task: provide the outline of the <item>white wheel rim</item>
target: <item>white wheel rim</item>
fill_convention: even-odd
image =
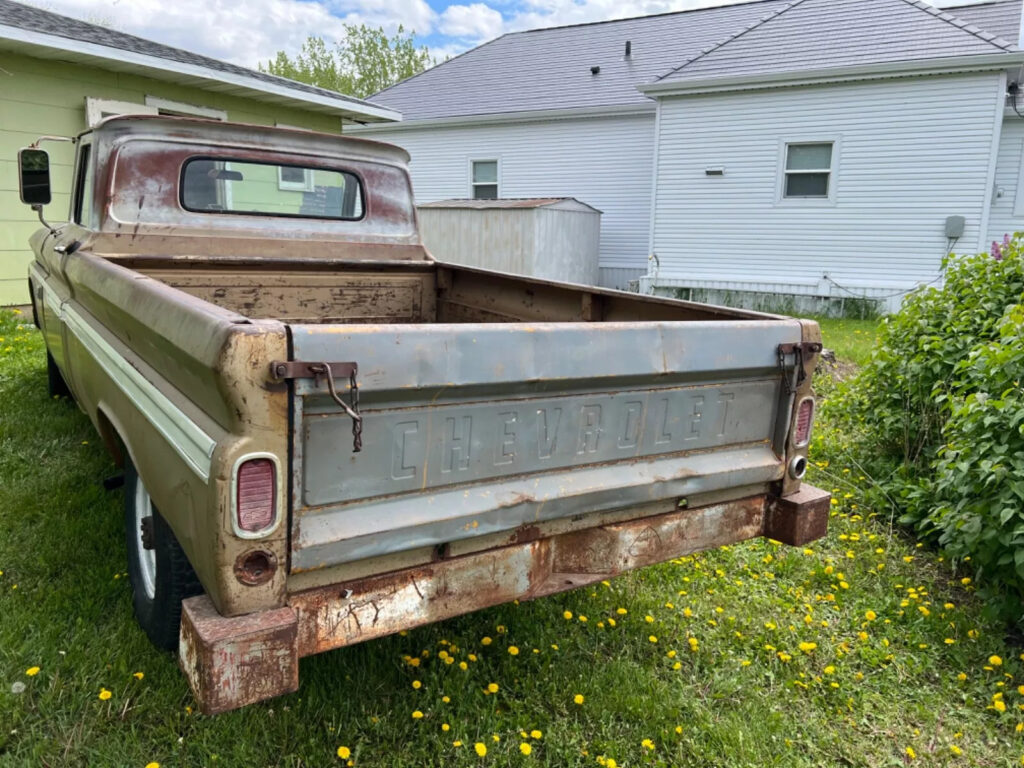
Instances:
[[[155,598],[156,566],[156,556],[155,549],[146,549],[143,544],[142,533],[143,519],[153,515],[152,502],[140,479],[137,479],[135,490],[135,534],[134,539],[142,581],[142,585],[146,595],[150,599]]]

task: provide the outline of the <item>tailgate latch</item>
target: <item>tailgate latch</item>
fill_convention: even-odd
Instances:
[[[797,342],[780,344],[777,349],[778,363],[787,394],[794,394],[807,377],[804,367],[804,355],[812,355],[822,352],[823,344],[816,342]],[[792,364],[792,372],[789,370]]]
[[[276,361],[271,363],[271,377],[276,380],[283,380],[303,378],[313,378],[318,386],[323,378],[326,382],[330,396],[341,409],[352,419],[353,451],[360,452],[362,448],[362,416],[359,412],[359,394],[357,378],[358,364],[354,362],[328,363],[324,362],[306,362],[296,361],[288,362]],[[338,393],[335,382],[336,377],[349,379],[349,404]]]

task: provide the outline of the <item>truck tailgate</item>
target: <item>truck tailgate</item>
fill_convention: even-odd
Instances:
[[[296,378],[293,385],[291,569],[298,572],[535,525],[540,522],[771,482],[784,476],[782,450],[791,402],[779,370],[778,346],[801,341],[800,323],[789,320],[720,320],[683,322],[379,325],[291,325],[292,359],[299,362],[358,363],[359,409],[363,417],[362,451],[354,451],[352,421],[330,396],[324,379]],[[338,394],[347,399],[348,380],[337,380]]]

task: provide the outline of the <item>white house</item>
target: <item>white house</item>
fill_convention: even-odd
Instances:
[[[893,305],[906,290],[939,279],[946,251],[974,252],[1024,224],[1024,187],[1016,200],[1024,150],[1024,120],[1015,113],[1012,96],[1024,59],[1018,48],[1022,0],[961,1],[942,12],[919,0],[763,0],[700,10],[506,35],[372,97],[403,114],[403,123],[358,127],[353,131],[396,143],[411,151],[414,184],[420,201],[488,195],[507,197],[570,196],[603,210],[600,263],[602,284],[618,288],[639,277],[645,290],[756,303],[759,296],[840,299],[867,297]]]

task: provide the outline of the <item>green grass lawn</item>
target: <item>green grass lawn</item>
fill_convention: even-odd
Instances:
[[[756,541],[647,569],[598,586],[522,605],[509,605],[302,661],[300,692],[215,718],[201,717],[172,656],[152,649],[133,622],[125,571],[120,492],[105,492],[100,482],[114,471],[83,416],[70,403],[47,398],[42,340],[24,317],[3,313],[0,324],[0,766],[319,766],[342,765],[341,746],[357,766],[784,766],[1017,765],[1021,762],[1024,666],[998,626],[987,621],[970,588],[935,555],[916,547],[888,529],[888,515],[859,507],[857,470],[842,466],[822,445],[813,481],[837,492],[829,538],[805,549]],[[855,331],[873,326],[828,321],[825,342],[840,350],[862,347]]]

